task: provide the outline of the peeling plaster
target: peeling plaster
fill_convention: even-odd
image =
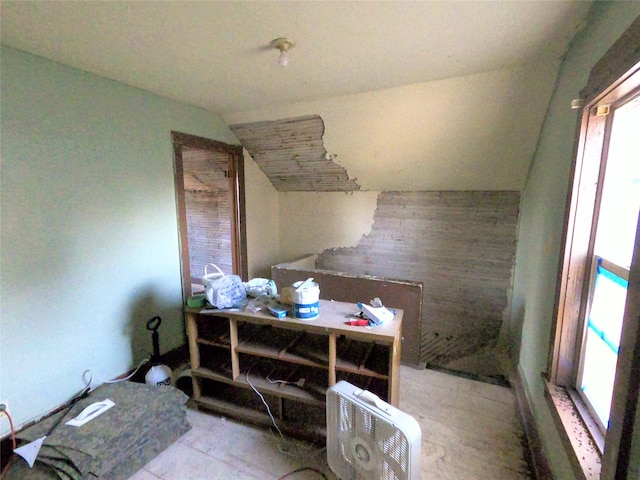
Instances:
[[[332,192],[361,190],[355,179],[350,178],[346,169],[334,161],[338,156],[330,153],[324,148],[323,137],[325,128],[323,119],[318,115],[309,115],[300,117],[277,120],[230,125],[230,128],[238,138],[260,168],[270,180],[275,189],[281,192],[301,191],[314,192]]]

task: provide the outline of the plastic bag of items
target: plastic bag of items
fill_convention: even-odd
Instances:
[[[208,302],[213,306],[219,309],[231,308],[240,305],[246,298],[247,294],[245,286],[240,276],[236,275],[226,275],[215,264],[208,264],[205,268],[205,274],[202,280],[205,287],[205,296]],[[208,269],[209,265],[213,266],[218,271],[213,273],[208,273]]]
[[[257,298],[264,297],[268,297],[277,298],[278,294],[276,285],[274,281],[272,280],[261,278],[254,278],[249,281],[244,283],[247,295]]]

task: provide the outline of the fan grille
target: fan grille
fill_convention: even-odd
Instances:
[[[405,435],[394,426],[392,422],[375,417],[366,409],[337,395],[333,411],[338,416],[333,424],[337,428],[336,439],[337,456],[342,459],[341,465],[342,471],[336,472],[342,480],[370,480],[374,478],[382,480],[404,480],[408,478],[409,460],[409,442]]]

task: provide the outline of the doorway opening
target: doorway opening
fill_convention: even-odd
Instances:
[[[243,279],[247,277],[244,172],[242,147],[178,132],[171,132],[174,147],[175,179],[178,215],[183,293],[184,299],[204,289],[202,279],[208,264],[216,264],[224,273],[240,275]]]

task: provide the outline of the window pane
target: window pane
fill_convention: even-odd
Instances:
[[[599,334],[608,345],[617,353],[619,346],[628,282],[622,278],[609,271],[601,266],[597,266],[593,299],[589,316],[589,324],[595,332]]]
[[[585,345],[587,352],[584,364],[584,371],[581,388],[604,427],[608,428],[609,415],[616,369],[617,355],[602,339],[590,329],[588,329],[587,340]]]
[[[594,293],[589,316],[584,351],[581,389],[605,428],[608,426],[610,407],[616,370],[616,366],[626,298],[628,282],[622,278],[599,265],[595,277]]]
[[[638,156],[640,149],[640,97],[638,97],[615,110],[608,153],[595,246],[595,254],[628,269],[631,263],[640,201],[640,162]]]
[[[638,127],[640,123],[640,97],[636,97],[614,111],[597,221],[594,250],[594,254],[607,260],[604,265],[627,277],[632,258],[640,201],[640,162],[637,155],[640,150],[640,137]],[[626,297],[627,281],[607,269],[599,261],[592,289],[591,303],[588,314],[579,378],[579,386],[586,400],[599,419],[603,427],[607,428],[608,424]]]

